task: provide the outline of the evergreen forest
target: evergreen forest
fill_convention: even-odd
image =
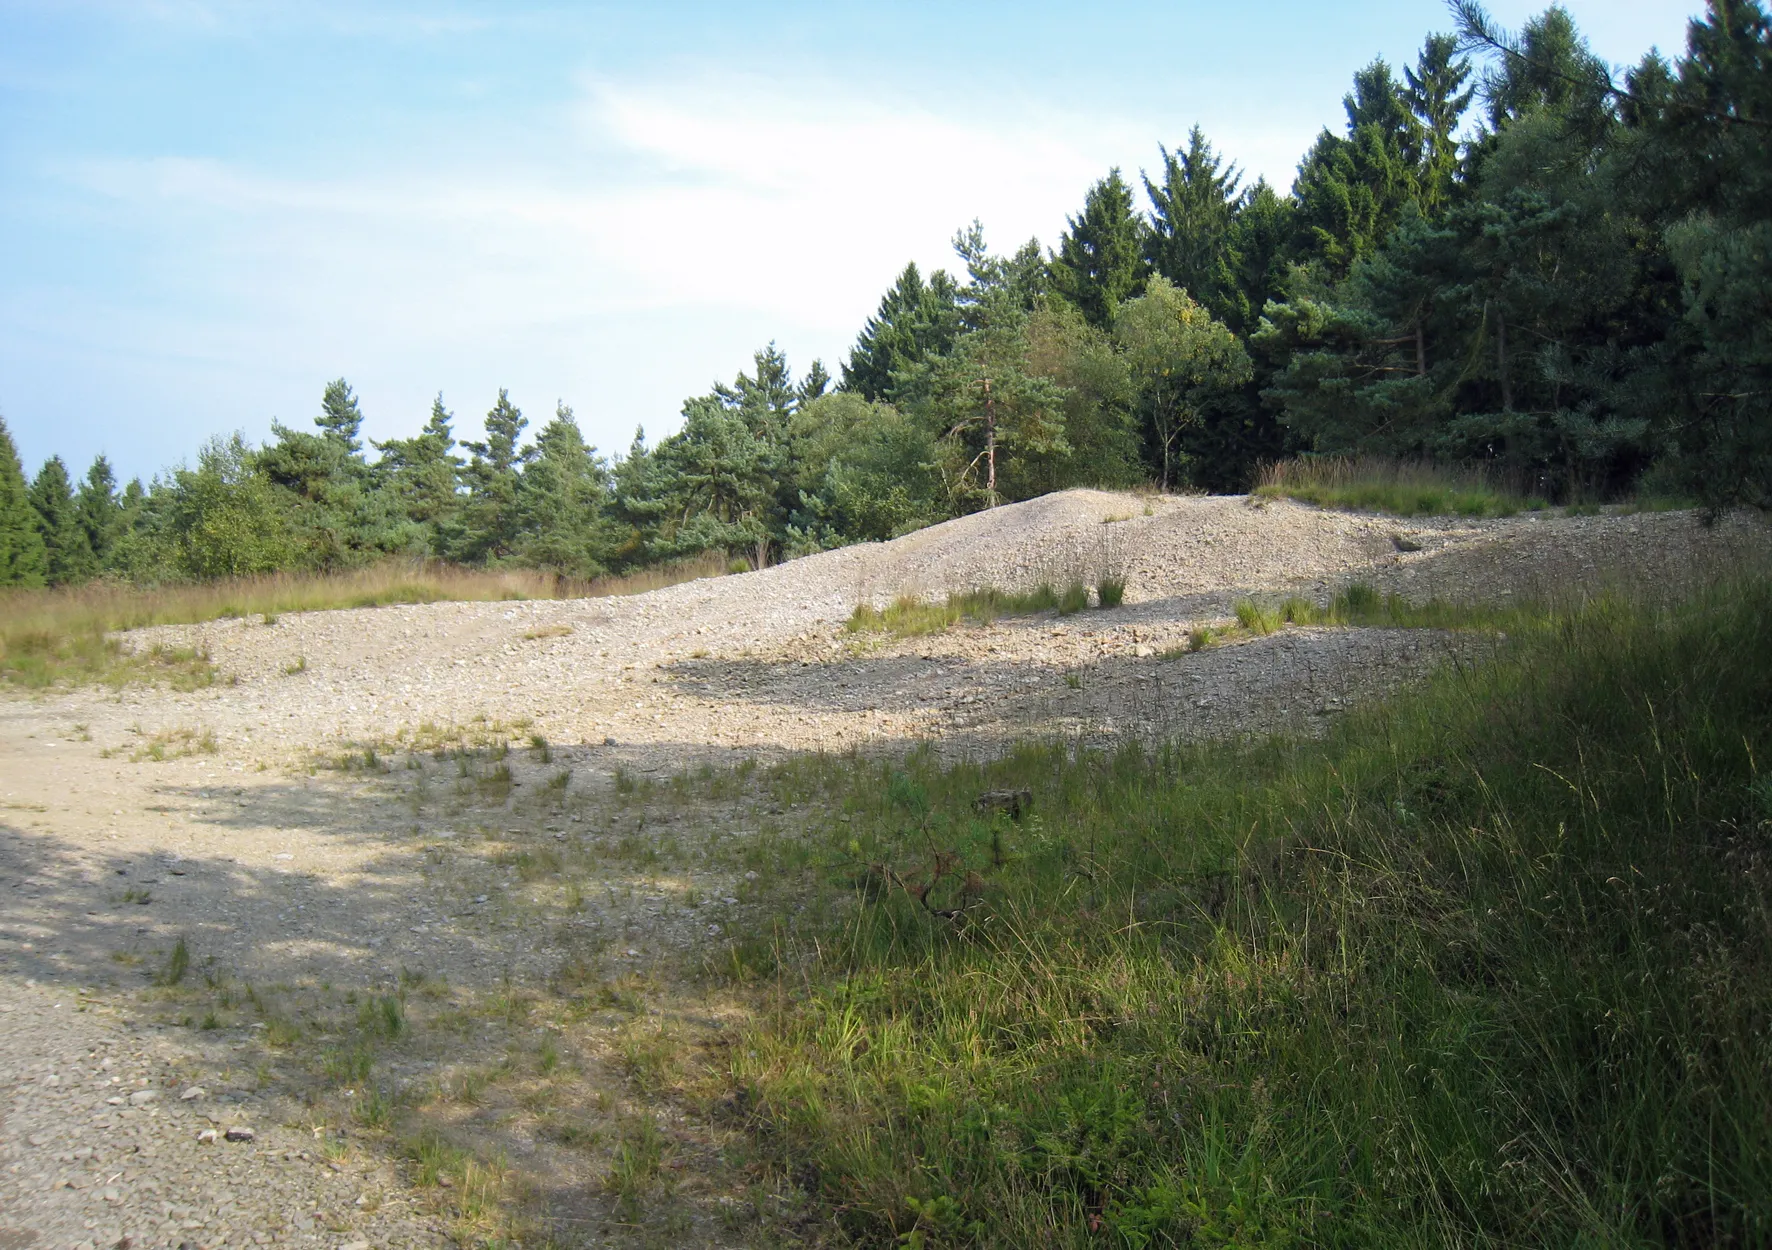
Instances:
[[[1296,455],[1368,455],[1484,469],[1550,500],[1617,498],[1644,491],[1693,498],[1712,508],[1772,505],[1772,22],[1760,0],[1711,0],[1675,60],[1655,54],[1620,72],[1595,57],[1566,11],[1552,7],[1516,33],[1499,29],[1475,0],[1457,0],[1451,33],[1429,35],[1410,66],[1376,61],[1354,73],[1343,110],[1305,152],[1289,193],[1244,173],[1197,127],[1134,178],[1115,168],[1088,190],[1057,242],[993,251],[977,221],[956,234],[954,271],[904,267],[833,377],[818,360],[797,373],[774,344],[757,351],[749,370],[686,401],[676,433],[607,455],[587,443],[568,405],[535,422],[498,392],[478,441],[460,441],[442,395],[413,437],[366,442],[358,400],[344,378],[326,384],[312,429],[277,425],[265,446],[217,436],[188,464],[124,485],[102,455],[80,475],[54,456],[29,477],[0,423],[0,586],[66,585],[103,577],[153,583],[285,570],[337,570],[398,556],[598,577],[719,550],[760,565],[847,543],[885,539],[949,517],[1075,485],[1244,491],[1261,465]]]

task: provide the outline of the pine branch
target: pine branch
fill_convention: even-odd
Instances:
[[[1522,50],[1517,39],[1493,20],[1479,0],[1447,0],[1449,9],[1458,27],[1460,52],[1491,51],[1575,86],[1595,86],[1615,101],[1627,102],[1640,108],[1655,107],[1629,88],[1617,85],[1608,70],[1597,81],[1564,72],[1545,62],[1535,61]],[[1667,101],[1665,107],[1682,111],[1710,120],[1757,129],[1772,129],[1772,121],[1681,102]]]

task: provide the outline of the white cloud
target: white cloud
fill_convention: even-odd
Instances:
[[[365,394],[378,438],[415,424],[439,385],[477,411],[498,384],[527,384],[529,405],[570,400],[603,446],[623,444],[637,419],[657,433],[673,427],[682,398],[747,363],[750,350],[776,337],[799,365],[819,354],[833,370],[904,261],[951,266],[950,235],[977,215],[997,248],[1012,248],[1034,234],[1050,245],[1089,184],[1113,165],[1155,164],[1157,135],[1150,123],[1013,106],[995,112],[917,107],[823,80],[787,84],[687,69],[645,80],[588,79],[545,150],[530,133],[507,151],[455,151],[446,164],[420,163],[340,176],[267,175],[243,164],[177,157],[82,162],[62,169],[117,232],[136,238],[150,299],[94,309],[88,299],[46,300],[33,313],[38,331],[110,359],[164,357],[211,368],[263,416],[307,413],[321,380],[344,370]],[[1249,125],[1247,134],[1214,134],[1221,147],[1260,168],[1249,147],[1280,140]],[[241,423],[241,403],[225,414],[197,415],[212,429]],[[240,381],[256,372],[266,379],[262,395]]]

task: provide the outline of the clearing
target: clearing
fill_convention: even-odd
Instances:
[[[852,749],[988,756],[1027,736],[1103,740],[1314,732],[1339,710],[1488,642],[1481,635],[1393,629],[1291,628],[1189,651],[1194,631],[1229,625],[1239,600],[1327,599],[1354,581],[1411,599],[1496,604],[1599,590],[1690,585],[1768,548],[1765,524],[1737,517],[1706,528],[1690,513],[1401,520],[1239,498],[1169,498],[1073,491],[953,521],[900,539],[619,599],[400,606],[151,629],[129,640],[205,648],[221,679],[201,691],[66,689],[0,701],[0,1250],[63,1246],[428,1246],[517,1237],[534,1244],[743,1245],[817,1239],[793,1193],[776,1193],[718,1107],[687,1097],[748,1005],[702,974],[774,924],[755,885],[821,810],[761,782],[755,764]],[[1025,616],[905,639],[845,629],[855,606],[976,589],[1095,582],[1123,578],[1123,607]]]

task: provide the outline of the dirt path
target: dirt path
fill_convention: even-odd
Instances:
[[[1071,492],[873,546],[622,600],[397,607],[148,631],[141,638],[207,646],[224,680],[203,692],[78,690],[0,700],[0,1173],[0,1250],[63,1246],[434,1246],[450,1237],[547,1236],[562,1244],[736,1245],[792,1235],[790,1212],[751,1190],[716,1120],[659,1095],[663,1068],[719,1044],[728,1008],[697,987],[694,971],[751,917],[746,858],[793,832],[796,816],[743,789],[689,810],[619,800],[633,781],[811,749],[897,749],[933,737],[948,751],[990,752],[1023,734],[1212,736],[1279,729],[1309,733],[1342,708],[1422,672],[1454,645],[1434,635],[1378,630],[1300,630],[1182,655],[1189,629],[1224,618],[1242,594],[1325,596],[1355,578],[1420,597],[1501,598],[1626,579],[1665,585],[1767,547],[1765,527],[1741,520],[1706,530],[1685,514],[1410,524],[1226,499],[1163,499]],[[1128,606],[893,641],[842,632],[857,601],[1094,576],[1106,564],[1127,577]],[[513,1209],[540,1224],[499,1223]]]

